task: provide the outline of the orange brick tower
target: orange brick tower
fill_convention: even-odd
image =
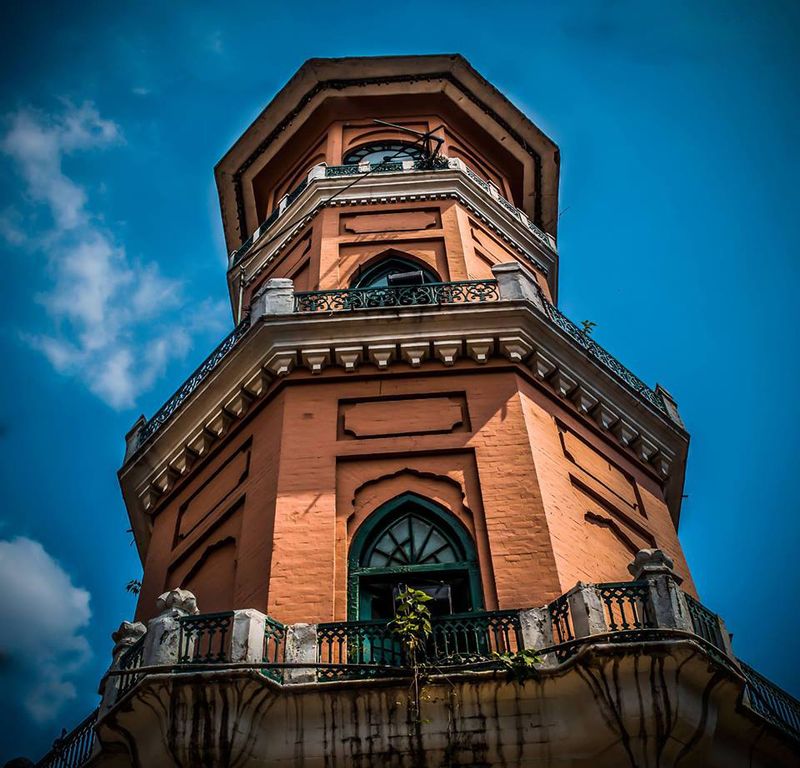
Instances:
[[[44,760],[42,766],[237,766],[528,766],[560,768],[792,766],[800,739],[800,704],[735,658],[724,622],[699,603],[676,535],[689,437],[666,390],[646,385],[557,309],[558,148],[459,55],[307,61],[222,159],[216,171],[230,260],[227,278],[235,329],[154,416],[133,425],[119,478],[145,572],[135,621],[120,625],[99,707]],[[415,651],[398,631],[395,613],[405,586],[426,592],[431,620]]]
[[[689,576],[676,534],[688,438],[667,392],[647,387],[558,311],[556,231],[559,159],[557,146],[458,56],[308,61],[221,160],[216,172],[230,257],[228,284],[237,329],[155,418],[134,428],[120,477],[145,569],[138,618],[149,618],[159,594],[177,586],[193,591],[204,612],[252,606],[284,621],[327,621],[385,616],[398,581],[441,587],[437,610],[493,610],[547,602],[581,581],[618,581],[628,578],[627,566],[640,548],[663,548],[688,585]],[[365,565],[366,551],[400,519],[411,525],[415,562],[406,562],[402,547]],[[421,546],[429,531],[432,541],[459,539],[451,569]]]

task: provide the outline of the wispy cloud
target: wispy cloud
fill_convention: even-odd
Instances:
[[[77,697],[75,687],[71,679],[91,657],[88,641],[82,632],[91,617],[89,592],[74,585],[70,577],[38,542],[23,536],[8,540],[0,540],[0,628],[0,677],[7,677],[4,687],[13,686],[29,715],[38,722],[53,720],[65,702]]]
[[[148,389],[163,371],[171,359],[185,355],[191,344],[191,333],[200,329],[196,319],[193,327],[181,326],[177,313],[187,301],[181,281],[164,276],[155,262],[143,263],[129,257],[126,250],[102,224],[85,187],[64,172],[63,159],[80,152],[99,151],[123,143],[122,131],[114,121],[102,117],[93,104],[65,104],[60,114],[48,114],[25,108],[8,116],[8,130],[0,141],[0,150],[12,161],[24,183],[24,217],[16,207],[0,215],[0,234],[13,245],[26,241],[46,254],[53,285],[37,298],[53,321],[49,331],[24,334],[24,338],[47,358],[58,372],[79,378],[92,392],[116,409],[131,407],[140,393]],[[217,325],[221,318],[220,305],[213,305],[191,315],[207,325]],[[37,226],[37,215],[43,209],[49,214],[45,226]]]

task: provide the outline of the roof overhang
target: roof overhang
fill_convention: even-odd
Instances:
[[[558,147],[526,116],[458,54],[443,55],[368,57],[308,60],[278,93],[215,167],[227,246],[229,251],[239,247],[259,223],[252,201],[248,200],[247,181],[284,146],[320,105],[328,99],[376,95],[383,96],[434,93],[444,95],[507,149],[512,148],[530,157],[522,207],[538,226],[555,237],[557,226],[559,159]]]

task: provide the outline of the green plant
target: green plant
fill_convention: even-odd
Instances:
[[[397,637],[403,648],[408,665],[411,669],[413,677],[412,686],[412,720],[418,729],[421,722],[420,715],[421,706],[420,685],[421,677],[419,655],[432,631],[431,614],[427,604],[432,598],[423,591],[405,585],[396,598],[395,617],[390,623],[393,632]]]
[[[536,651],[529,649],[523,649],[515,653],[493,653],[493,658],[499,661],[506,670],[510,679],[523,683],[535,675],[537,665],[541,663],[541,658]]]
[[[597,325],[595,322],[588,320],[584,320],[580,323],[582,327],[582,332],[587,335],[591,335],[592,332]]]
[[[127,583],[125,587],[126,591],[134,595],[138,595],[140,593],[142,586],[141,580],[137,579],[132,579]]]

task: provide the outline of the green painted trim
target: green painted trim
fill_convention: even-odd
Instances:
[[[455,571],[466,572],[468,576],[472,611],[482,611],[484,605],[476,549],[470,533],[452,513],[429,499],[412,492],[408,492],[400,495],[382,505],[365,520],[356,532],[348,552],[348,621],[368,619],[368,605],[360,591],[360,580],[366,576],[407,573],[418,573],[436,571]],[[409,566],[400,566],[389,568],[365,568],[361,566],[361,560],[366,549],[378,533],[386,527],[399,508],[411,502],[419,511],[447,533],[460,546],[463,559],[456,563]]]

